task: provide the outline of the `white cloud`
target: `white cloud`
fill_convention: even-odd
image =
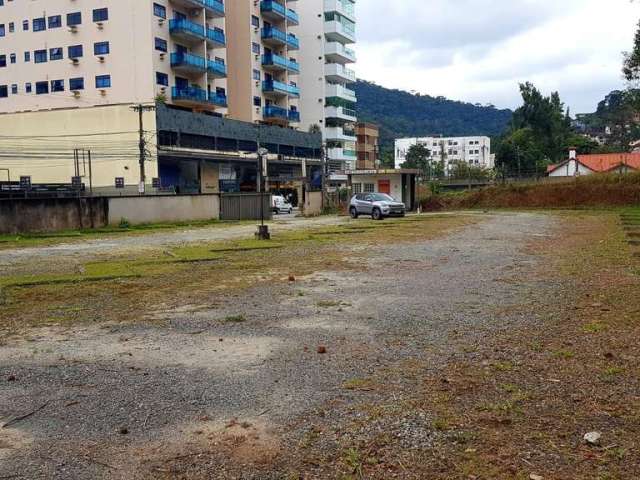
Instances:
[[[630,49],[640,13],[640,5],[624,0],[442,0],[398,0],[391,2],[380,0],[359,0],[358,5],[358,62],[355,67],[358,76],[387,87],[418,91],[426,94],[473,102],[492,103],[500,107],[516,108],[520,102],[518,83],[529,80],[546,92],[557,90],[573,112],[593,111],[597,103],[611,90],[623,87],[621,73],[622,51]]]

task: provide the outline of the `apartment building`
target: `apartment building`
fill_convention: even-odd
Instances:
[[[446,171],[451,164],[462,161],[477,167],[490,169],[495,167],[495,155],[491,154],[491,141],[489,137],[483,136],[474,136],[472,137],[453,137],[449,138],[443,137],[405,138],[395,140],[395,162],[396,168],[400,168],[402,164],[406,161],[406,156],[411,146],[416,145],[422,145],[428,149],[431,158],[435,161],[444,163]]]
[[[355,7],[355,0],[317,0],[301,2],[299,9],[300,21],[306,27],[300,31],[305,45],[299,57],[301,72],[300,80],[302,88],[300,103],[302,111],[301,128],[305,130],[317,127],[322,131],[330,171],[335,172],[356,168],[356,139],[354,128],[357,118],[355,109],[357,100],[355,93],[349,86],[356,81],[355,73],[348,66],[356,61],[355,52],[348,46],[356,42],[355,29],[356,24]],[[322,32],[319,36],[316,32]]]
[[[297,127],[300,121],[299,101],[300,93],[298,82],[300,67],[296,57],[301,47],[296,31],[300,22],[296,11],[290,6],[298,2],[282,0],[276,1],[233,0],[227,2],[229,94],[229,116],[242,121]]]
[[[357,156],[357,169],[362,170],[375,169],[379,167],[379,127],[373,123],[358,122],[355,127],[355,132],[357,140],[356,146]]]
[[[68,108],[76,108],[129,103],[149,103],[158,98],[175,105],[222,114],[226,113],[225,8],[220,0],[89,0],[81,2],[66,0],[42,0],[20,1],[15,0],[0,6],[0,113]]]

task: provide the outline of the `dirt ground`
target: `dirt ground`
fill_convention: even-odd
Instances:
[[[7,271],[0,315],[0,479],[533,479],[640,479],[640,374],[638,261],[615,212],[569,213],[504,212],[415,217],[376,224],[366,221],[308,225],[277,234],[269,251],[225,237],[201,250],[167,252],[177,245],[201,245],[201,238],[154,243],[155,250],[139,249],[137,241],[70,258],[68,249],[32,249],[15,257]],[[53,270],[75,271],[98,258],[104,262],[138,262],[134,276],[50,278]],[[589,445],[583,438],[588,432],[600,432],[600,441]]]

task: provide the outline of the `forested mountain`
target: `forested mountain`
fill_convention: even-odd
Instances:
[[[357,108],[359,120],[372,122],[378,124],[381,130],[381,143],[384,149],[392,146],[395,138],[437,135],[452,136],[480,135],[495,136],[503,133],[513,114],[510,110],[500,110],[492,106],[481,106],[447,99],[443,97],[435,97],[414,94],[404,91],[384,88],[368,81],[359,81],[354,85],[358,99]]]

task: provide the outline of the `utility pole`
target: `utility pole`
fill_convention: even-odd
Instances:
[[[138,112],[139,120],[139,164],[140,172],[139,193],[143,194],[145,189],[146,174],[145,172],[146,142],[144,138],[143,113],[146,111],[154,111],[156,107],[153,105],[145,105],[139,104],[130,108],[134,111]]]

